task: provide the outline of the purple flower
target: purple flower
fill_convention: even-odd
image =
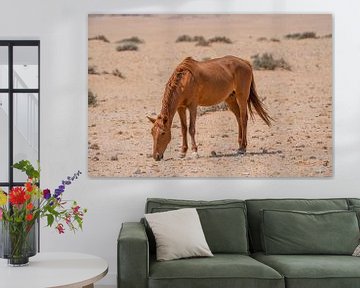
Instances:
[[[59,185],[57,189],[55,189],[54,193],[54,197],[59,200],[61,194],[65,191],[66,185],[70,185],[74,180],[78,179],[79,175],[83,174],[79,171],[75,173],[74,173],[73,177],[68,176],[66,179],[67,180],[62,180],[61,184]]]
[[[51,193],[49,189],[44,189],[43,192],[43,196],[46,200],[50,198],[51,197]]]

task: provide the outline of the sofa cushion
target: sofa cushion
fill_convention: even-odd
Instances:
[[[355,212],[346,210],[338,211],[312,212],[277,210],[262,210],[262,232],[264,248],[266,254],[327,254],[352,255],[359,242],[359,236],[360,236],[357,217]]]
[[[286,288],[316,288],[320,287],[335,288],[356,288],[360,287],[360,258],[351,256],[335,255],[266,255],[263,253],[256,253],[251,255],[257,260],[273,268],[285,277]]]
[[[209,248],[205,238],[197,211],[195,208],[186,208],[172,211],[168,211],[159,213],[155,213],[145,214],[145,217],[155,236],[157,246],[156,255],[158,261],[172,260],[182,258],[208,256],[213,256]]]
[[[245,202],[241,200],[225,200],[205,201],[185,200],[163,199],[152,198],[147,200],[146,209],[146,213],[163,212],[176,209],[191,207],[197,209],[205,237],[210,249],[214,253],[231,253],[248,254],[247,220]],[[152,235],[148,230],[149,235],[149,239],[152,239]]]
[[[255,199],[253,200],[246,200],[246,204],[247,208],[250,239],[251,247],[254,252],[258,251],[262,251],[261,238],[260,228],[261,218],[260,210],[267,209],[291,210],[308,211],[316,211],[339,210],[348,210],[347,199]]]
[[[354,211],[356,214],[357,215],[359,228],[360,228],[360,204],[359,206],[351,205],[349,208],[350,211]]]
[[[360,198],[349,198],[347,199],[348,203],[348,206],[360,206]]]
[[[149,276],[149,288],[160,288],[164,287],[179,288],[220,288],[249,287],[264,288],[285,288],[284,279],[277,271],[245,255],[227,254],[215,254],[214,257],[204,259],[204,258],[183,259],[174,261],[158,262],[154,260],[150,261]]]

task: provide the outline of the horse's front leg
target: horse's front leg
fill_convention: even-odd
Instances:
[[[181,150],[179,157],[181,158],[184,158],[188,149],[187,136],[187,131],[186,112],[186,107],[179,107],[178,110],[177,109],[180,119],[181,124],[182,140],[183,138]]]
[[[194,157],[198,158],[199,157],[197,152],[198,148],[196,144],[195,137],[195,125],[197,113],[197,107],[195,104],[194,106],[189,108],[190,116],[190,120],[189,131],[191,139],[192,148],[193,156]]]

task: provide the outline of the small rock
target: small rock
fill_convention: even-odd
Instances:
[[[118,161],[118,156],[116,155],[112,156],[111,157],[111,161]]]
[[[212,157],[216,157],[217,155],[218,154],[214,151],[211,151],[211,155]]]

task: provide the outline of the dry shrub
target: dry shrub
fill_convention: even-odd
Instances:
[[[103,41],[107,43],[111,43],[110,42],[106,37],[107,36],[102,35],[98,35],[90,38],[87,39],[90,40],[98,40]]]
[[[113,75],[120,78],[125,79],[125,77],[118,69],[114,69],[116,70],[113,70],[112,75]]]
[[[280,42],[280,41],[279,39],[274,37],[269,39],[265,37],[260,37],[256,39],[258,40],[257,41],[261,42],[265,42],[269,41],[274,42]]]
[[[127,43],[120,45],[116,47],[116,50],[119,51],[136,51],[138,50],[138,46],[136,44],[132,43]]]
[[[89,65],[88,68],[88,74],[97,75],[101,74],[97,71],[97,67],[94,65]]]
[[[258,40],[257,41],[261,42],[269,40],[265,37],[260,37],[256,39]]]
[[[253,60],[253,68],[256,70],[274,70],[278,68],[286,70],[291,70],[291,68],[289,64],[282,58],[278,59],[274,59],[273,55],[269,53],[265,53],[260,56],[257,54],[251,57]]]
[[[208,41],[204,38],[205,39],[202,39],[198,40],[195,46],[202,46],[207,47],[205,46],[210,46],[210,42]]]
[[[281,41],[277,38],[271,38],[270,41],[273,42],[279,42]]]
[[[97,105],[97,95],[95,94],[90,90],[88,90],[88,106],[91,107],[96,107]]]
[[[128,43],[141,44],[145,43],[144,40],[143,40],[136,36],[131,36],[133,37],[123,39],[116,42],[117,43]]]
[[[176,42],[193,42],[193,38],[191,36],[187,35],[183,35],[179,36],[176,40]]]
[[[285,35],[285,38],[288,39],[302,40],[303,39],[316,39],[320,37],[317,37],[315,32],[304,32],[302,33],[294,33]]]
[[[219,111],[224,111],[228,110],[228,107],[226,103],[224,102],[223,102],[219,104],[206,107],[202,106],[198,107],[198,112],[200,117],[201,116],[207,113]]]
[[[192,39],[193,43],[194,42],[206,41],[205,37],[201,36],[194,36]]]
[[[230,39],[224,36],[218,36],[211,38],[208,40],[207,41],[205,37],[199,35],[192,37],[188,35],[185,34],[178,37],[175,42],[196,42],[196,46],[210,46],[211,43],[216,43],[214,42],[220,43],[224,43],[229,44],[233,43]]]
[[[208,41],[211,43],[222,43],[231,44],[233,43],[232,40],[224,36],[216,36],[214,37],[209,39]]]

